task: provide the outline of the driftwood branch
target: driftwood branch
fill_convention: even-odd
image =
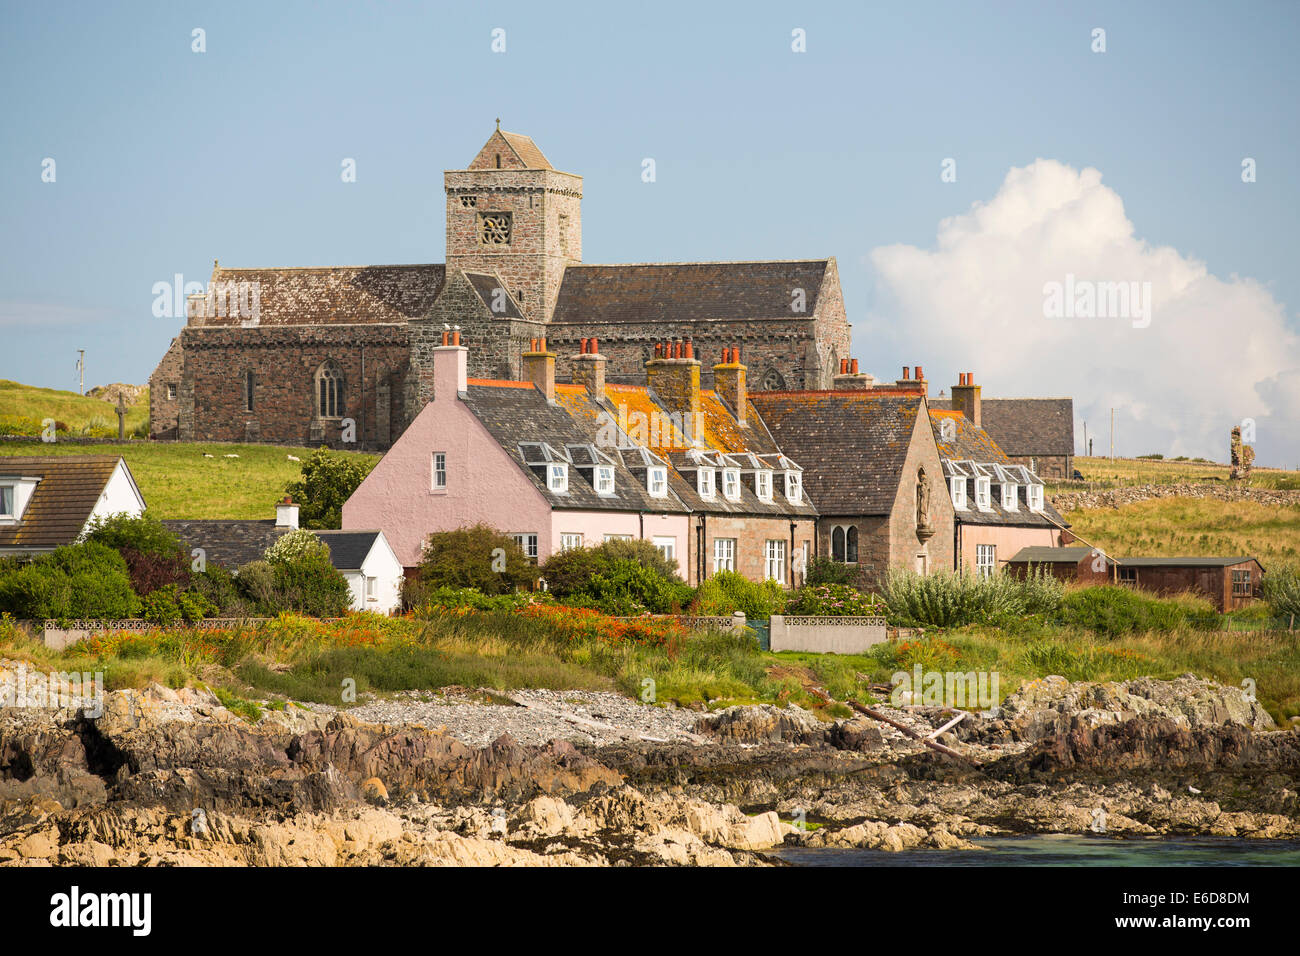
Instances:
[[[887,724],[931,749],[974,766],[975,762],[969,757],[928,737],[923,736],[912,728],[880,712],[849,699],[845,703],[854,710],[873,719]],[[809,688],[809,692],[828,703],[836,703],[828,694],[819,688]],[[935,735],[952,726],[966,714],[935,732]]]

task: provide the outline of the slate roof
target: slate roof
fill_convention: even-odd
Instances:
[[[635,476],[618,455],[605,454],[604,462],[615,468],[615,487],[612,495],[598,495],[593,485],[594,469],[579,468],[566,446],[584,447],[593,444],[594,434],[571,416],[563,404],[549,404],[542,393],[529,383],[468,379],[466,405],[553,508],[684,513],[688,510],[670,487],[668,497],[651,497],[646,489],[644,476]],[[569,463],[567,492],[558,493],[548,490],[542,458],[525,457],[525,443],[544,443]],[[581,386],[556,385],[556,393],[582,391]],[[531,467],[529,461],[539,462]]]
[[[985,430],[977,427],[960,411],[930,408],[930,414],[935,440],[941,458],[1000,463],[1010,463],[1007,455]]]
[[[418,264],[412,265],[344,266],[316,268],[258,268],[236,269],[213,266],[211,287],[226,283],[257,283],[259,313],[258,326],[328,325],[337,324],[396,324],[427,315],[445,278],[444,264]],[[204,317],[195,325],[239,328],[244,322],[230,294],[225,316],[216,315],[216,304],[210,294]]]
[[[465,277],[485,307],[495,317],[500,318],[523,319],[523,315],[503,280],[493,274],[465,272]],[[499,312],[492,309],[499,289],[503,290],[505,294],[502,303],[504,310]]]
[[[565,269],[551,323],[589,326],[624,323],[654,323],[669,327],[686,322],[812,318],[829,260],[594,265],[570,265]],[[797,288],[804,289],[806,312],[797,314],[791,312],[792,292]]]
[[[501,131],[501,135],[507,142],[527,168],[546,169],[553,168],[532,138],[527,135]]]
[[[1031,511],[1028,502],[1028,484],[1042,485],[1042,481],[1025,466],[944,458],[942,462],[945,480],[950,495],[952,479],[958,478],[966,483],[966,505],[964,509],[954,508],[954,517],[957,522],[964,524],[1022,527],[1068,527],[1069,525],[1051,503],[1045,499],[1040,512]],[[976,503],[976,476],[988,477],[991,483],[989,509],[980,509]],[[1005,483],[1015,484],[1017,508],[1003,508],[1000,486]]]
[[[1009,559],[1009,563],[1028,563],[1037,564],[1060,563],[1069,563],[1076,564],[1092,553],[1094,549],[1084,546],[1053,547],[1041,546],[1029,546],[1021,549]]]
[[[1021,398],[1001,399],[990,398],[981,400],[981,426],[1009,457],[1071,456],[1075,455],[1073,398]],[[931,409],[952,410],[951,399],[930,399]]]
[[[776,443],[791,457],[807,466],[804,481],[806,491],[821,515],[881,515],[890,513],[898,491],[904,464],[923,399],[919,396],[872,394],[872,390],[831,391],[751,392],[751,399]]]
[[[617,432],[619,445],[641,444],[669,466],[669,487],[674,496],[694,513],[815,517],[816,510],[802,486],[798,504],[790,501],[784,492],[784,462],[780,461],[780,450],[750,402],[746,427],[740,427],[726,403],[713,391],[701,390],[702,446],[696,449],[675,425],[650,388],[607,383],[603,399],[597,404],[583,386],[556,386],[556,400],[595,443]],[[740,495],[734,502],[722,494],[722,468],[741,469]],[[760,500],[755,489],[755,472],[760,468],[774,470],[772,501]],[[697,473],[701,465],[716,467],[714,497],[706,499],[698,493]],[[648,423],[653,415],[665,428],[636,427],[638,421]],[[630,450],[620,452],[625,464],[634,458]],[[637,480],[644,483],[644,470],[632,469]],[[801,470],[795,462],[790,470]]]
[[[57,456],[0,456],[0,477],[37,477],[41,479],[34,489],[20,520],[15,524],[0,524],[0,548],[50,549],[72,543],[83,529],[121,458],[113,455],[61,455]]]
[[[265,552],[279,537],[292,529],[277,526],[274,519],[248,520],[170,520],[161,522],[180,539],[187,549],[202,548],[209,563],[222,566],[232,571],[252,561],[262,560]],[[312,532],[329,547],[333,566],[340,571],[358,571],[380,532],[376,530],[356,531],[321,530]]]
[[[1249,562],[1259,564],[1258,559],[1248,556],[1226,557],[1196,556],[1179,557],[1129,557],[1118,559],[1117,563],[1126,567],[1227,567]]]

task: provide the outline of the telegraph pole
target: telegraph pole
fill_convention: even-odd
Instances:
[[[77,361],[77,367],[79,378],[79,394],[84,395],[84,372],[85,366],[84,359],[85,349],[78,349],[79,357]]]
[[[1114,458],[1114,407],[1111,408],[1110,435],[1110,460],[1113,464]]]

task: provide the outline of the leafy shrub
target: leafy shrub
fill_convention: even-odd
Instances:
[[[1282,618],[1289,618],[1293,615],[1300,615],[1300,574],[1294,566],[1280,566],[1264,576],[1262,587],[1263,596],[1271,607],[1275,615]]]
[[[427,587],[474,588],[486,594],[510,593],[518,587],[532,582],[537,572],[513,537],[481,524],[449,531],[430,534],[423,549],[418,574],[419,580]],[[495,570],[501,566],[504,557],[504,570]]]
[[[719,571],[709,578],[697,589],[694,607],[697,614],[708,616],[734,614],[737,610],[742,611],[749,620],[765,620],[775,613],[781,613],[786,604],[786,593],[775,581],[754,582],[734,571]]]
[[[674,576],[665,576],[661,571],[625,558],[619,558],[584,582],[582,587],[563,598],[564,603],[574,606],[594,608],[609,614],[623,616],[650,613],[680,613],[683,606],[689,602],[693,594],[692,588]]]
[[[285,492],[300,504],[300,522],[307,529],[337,529],[341,527],[341,510],[344,503],[350,497],[376,464],[374,460],[353,454],[331,452],[324,449],[318,449],[301,464],[300,478],[287,486]]]
[[[275,612],[294,611],[318,617],[337,617],[343,615],[351,605],[351,592],[345,578],[330,562],[329,558],[318,553],[311,553],[292,559],[272,562],[277,600]]]
[[[1044,574],[1023,580],[1001,573],[982,578],[976,575],[945,570],[924,576],[909,570],[891,569],[885,579],[882,595],[890,618],[899,624],[944,627],[958,627],[974,623],[1001,624],[1019,616],[1036,613],[1050,613],[1058,605],[1063,588],[1060,582]]]
[[[307,557],[324,557],[327,561],[330,556],[329,548],[324,542],[309,530],[299,528],[281,535],[264,553],[264,559],[274,565],[278,562],[292,561]]]
[[[853,585],[857,574],[857,569],[853,566],[837,561],[825,556],[816,556],[809,562],[804,584],[813,586],[826,584],[833,585]]]
[[[218,612],[218,607],[200,592],[182,591],[173,584],[155,590],[142,598],[142,615],[145,620],[155,623],[166,625],[173,624],[183,620],[188,623],[193,623]]]
[[[125,514],[116,514],[94,521],[85,540],[97,542],[117,550],[126,562],[133,588],[141,597],[163,587],[188,584],[190,575],[190,567],[183,547],[177,537],[157,519],[146,516],[135,517]]]
[[[1059,614],[1060,623],[1088,629],[1101,636],[1113,638],[1118,636],[1152,631],[1168,633],[1183,627],[1210,629],[1218,626],[1218,616],[1207,602],[1183,598],[1161,598],[1117,585],[1077,588],[1066,595]]]
[[[208,565],[204,571],[196,573],[192,576],[189,590],[203,598],[213,605],[215,609],[212,613],[235,617],[251,616],[252,609],[241,592],[231,571],[218,565]]]
[[[141,604],[132,588],[126,563],[118,552],[98,542],[84,542],[59,548],[53,552],[0,577],[0,611],[8,611],[18,618],[41,619],[117,619],[134,617],[138,612]]]
[[[563,602],[572,606],[592,607],[617,615],[677,612],[691,600],[693,592],[679,577],[675,560],[667,559],[652,542],[641,540],[612,540],[591,548],[573,548],[553,554],[540,570],[550,592]]]
[[[845,584],[807,585],[798,590],[786,604],[785,613],[791,615],[872,616],[882,614],[884,610],[883,602],[871,595],[864,595],[855,588]]]
[[[521,592],[499,595],[486,595],[472,588],[426,588],[421,592],[419,603],[412,606],[417,610],[469,609],[479,611],[511,611],[521,609],[533,603],[553,603],[548,595],[543,592],[531,593]]]

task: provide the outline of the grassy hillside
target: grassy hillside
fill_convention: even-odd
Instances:
[[[0,379],[0,434],[37,435],[41,433],[41,422],[49,417],[68,428],[60,428],[61,433],[79,436],[115,438],[117,434],[117,420],[114,403],[68,391],[40,388]],[[127,434],[144,437],[147,430],[149,400],[146,388],[140,399],[127,409],[126,424]]]
[[[1282,507],[1255,502],[1173,497],[1143,501],[1117,508],[1079,509],[1065,515],[1073,530],[1091,543],[1122,556],[1247,555],[1258,557],[1267,570],[1279,563],[1300,564],[1300,505]]]
[[[291,454],[305,461],[312,449],[267,445],[195,444],[156,444],[143,441],[124,444],[87,445],[81,444],[0,442],[0,456],[44,454],[121,454],[126,460],[146,500],[150,514],[163,519],[257,519],[274,517],[274,503],[282,496],[286,485],[300,476],[300,465],[287,457]]]
[[[1079,457],[1074,459],[1076,469],[1095,487],[1110,487],[1123,485],[1180,483],[1213,480],[1228,481],[1231,466],[1210,462],[1140,459],[1109,459],[1097,457]],[[1254,487],[1281,489],[1300,489],[1300,471],[1277,469],[1254,468],[1249,483]],[[1061,485],[1061,490],[1067,490],[1067,485]]]

